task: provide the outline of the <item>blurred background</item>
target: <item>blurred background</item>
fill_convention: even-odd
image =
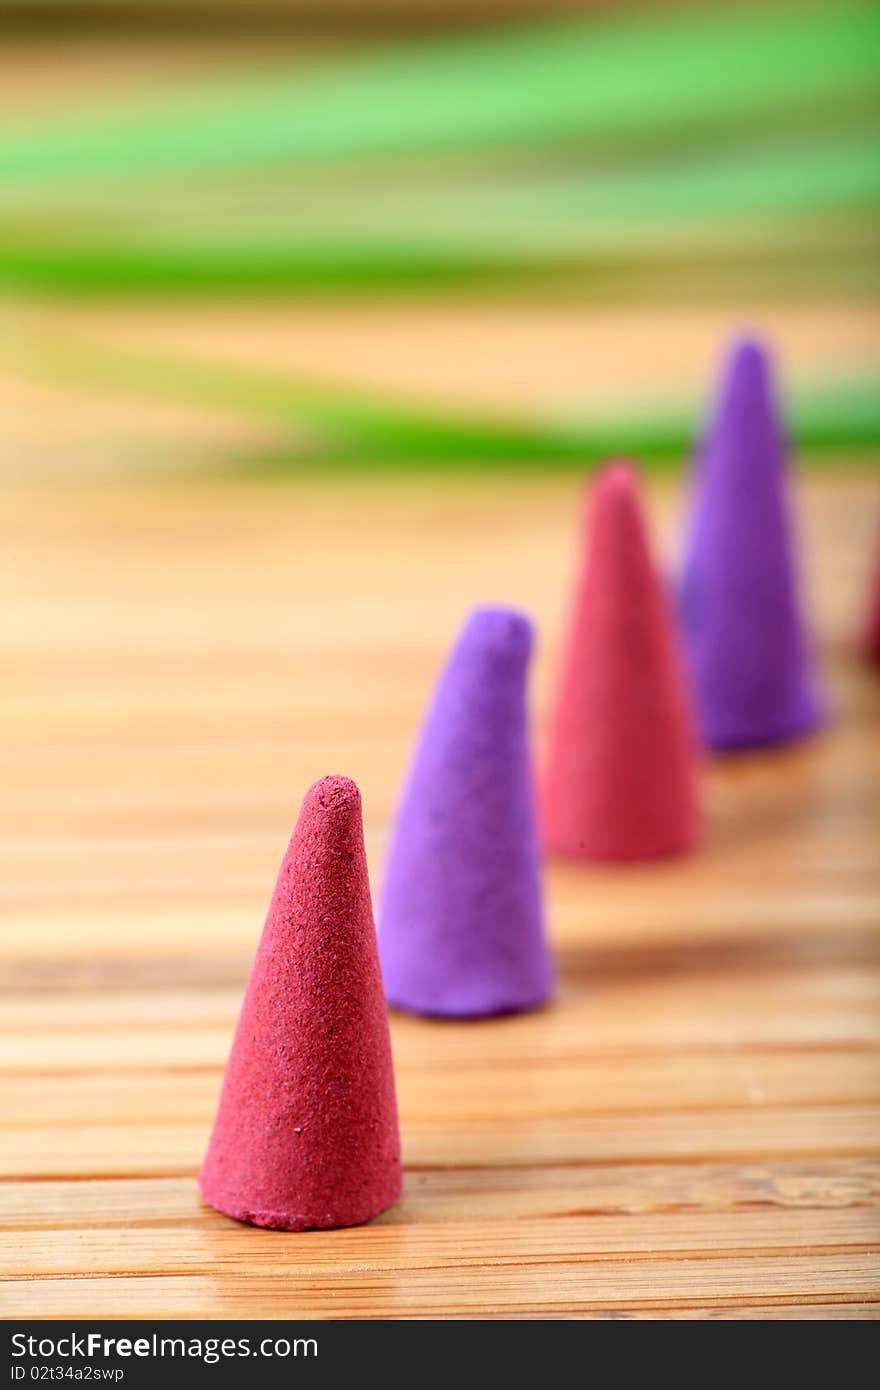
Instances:
[[[682,461],[724,337],[742,325],[763,330],[780,353],[800,449],[821,459],[866,453],[879,439],[877,269],[880,11],[858,0],[723,5],[539,3],[535,0],[290,0],[91,3],[35,0],[3,5],[0,68],[0,398],[4,479],[292,475],[309,470],[447,467],[575,468],[617,447],[651,462]]]
[[[529,0],[279,0],[96,4],[36,0],[0,12],[0,639],[3,651],[2,870],[13,954],[26,939],[31,969],[66,979],[149,944],[175,958],[229,937],[231,978],[241,979],[283,845],[306,785],[325,772],[347,772],[363,784],[373,879],[381,872],[382,841],[430,685],[465,611],[480,600],[520,603],[540,624],[535,698],[539,733],[572,568],[578,495],[585,472],[610,452],[628,452],[642,464],[655,531],[671,566],[679,548],[684,471],[727,338],[744,328],[763,334],[775,351],[798,456],[805,581],[823,654],[847,648],[860,621],[875,523],[880,412],[878,73],[880,9],[854,0],[722,5],[537,3]],[[747,781],[746,809],[714,775],[707,893],[755,865],[756,848],[733,827],[738,814],[763,827],[768,864],[788,864],[787,892],[803,893],[812,831],[785,860],[783,807],[819,835],[852,823],[828,815],[822,789],[837,776],[855,816],[867,794],[852,769],[863,758],[845,741],[813,747],[777,782]],[[839,707],[864,698],[831,672]],[[720,855],[729,811],[734,859]]]

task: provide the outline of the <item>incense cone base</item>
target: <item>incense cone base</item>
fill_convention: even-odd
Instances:
[[[809,699],[801,710],[780,720],[778,724],[763,722],[759,732],[751,725],[738,729],[734,727],[716,727],[705,731],[705,744],[714,752],[743,752],[752,749],[772,748],[805,739],[820,731],[828,721],[827,712],[816,699]]]
[[[549,827],[544,837],[548,853],[557,858],[580,862],[629,863],[677,858],[688,855],[699,845],[701,838],[696,823],[693,828],[665,838],[661,832],[649,835],[641,840],[632,835],[608,838],[601,835],[587,835],[556,833]]]
[[[403,998],[398,1000],[389,993],[388,1002],[393,1009],[417,1016],[440,1019],[463,1020],[504,1016],[521,1012],[529,1012],[543,1007],[548,1001],[550,990],[549,980],[541,984],[540,988],[529,993],[515,994],[508,991],[499,995],[494,1002],[484,989],[469,1003],[460,990],[455,996],[447,1000],[432,993],[419,994],[412,987]]]
[[[225,1191],[202,1175],[199,1182],[203,1199],[218,1212],[240,1222],[264,1228],[295,1232],[352,1227],[364,1224],[393,1206],[401,1195],[402,1182],[399,1176],[395,1182],[388,1183],[386,1193],[365,1195],[359,1200],[353,1199],[343,1207],[337,1206],[330,1210],[323,1210],[318,1206],[311,1210],[283,1211],[258,1208],[248,1197]]]

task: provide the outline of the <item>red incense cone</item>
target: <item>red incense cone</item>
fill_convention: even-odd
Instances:
[[[877,547],[872,577],[873,586],[870,592],[868,612],[862,639],[862,646],[866,659],[873,664],[880,665],[880,546]]]
[[[389,1032],[375,937],[364,848],[359,790],[350,779],[331,775],[308,791],[280,872],[243,1003],[227,1067],[216,1120],[199,1179],[204,1199],[221,1212],[254,1225],[293,1230],[343,1227],[363,1223],[393,1204],[401,1190],[400,1150]]]
[[[547,849],[568,856],[600,860],[631,860],[684,852],[693,846],[698,836],[696,739],[679,648],[665,589],[651,559],[632,470],[620,464],[608,468],[598,483],[588,524],[587,552],[579,583],[554,715],[542,793],[542,818]]]

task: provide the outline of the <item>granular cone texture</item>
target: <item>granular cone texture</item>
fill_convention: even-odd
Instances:
[[[723,379],[719,399],[697,462],[695,503],[681,586],[681,614],[701,729],[706,743],[716,749],[760,747],[793,739],[814,730],[824,717],[815,685],[810,651],[799,605],[787,491],[786,454],[766,355],[759,345],[747,341],[735,346]]]
[[[390,853],[379,921],[379,943],[388,1001],[412,1012],[433,1016],[474,1017],[526,1009],[544,1002],[551,988],[551,967],[544,935],[535,814],[527,728],[526,678],[532,645],[531,623],[516,611],[480,608],[468,620],[438,685],[422,734],[398,817]]]
[[[651,559],[632,469],[619,463],[604,471],[597,485],[588,524],[585,552],[551,725],[541,801],[545,844],[551,852],[570,857],[598,860],[635,860],[686,852],[696,843],[699,829],[696,740],[680,650],[665,589]]]
[[[374,930],[363,841],[360,794],[355,784],[345,777],[325,777],[308,791],[280,872],[244,1000],[227,1067],[216,1120],[199,1180],[204,1198],[218,1210],[243,1222],[288,1230],[350,1226],[369,1220],[393,1203],[401,1191],[401,1163],[390,1040]]]

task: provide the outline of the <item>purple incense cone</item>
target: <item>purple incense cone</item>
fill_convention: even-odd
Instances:
[[[744,340],[735,346],[726,369],[716,407],[701,448],[696,474],[696,496],[681,588],[681,615],[703,736],[710,748],[731,749],[771,745],[807,734],[823,720],[815,688],[808,644],[800,613],[787,496],[785,449],[767,359],[761,345]]]
[[[532,773],[528,746],[526,679],[533,638],[530,622],[517,612],[502,608],[476,609],[467,622],[441,678],[421,736],[392,841],[378,929],[381,962],[388,1002],[409,1011],[432,1016],[473,1017],[526,1009],[544,1002],[551,988],[551,966],[544,937]]]

